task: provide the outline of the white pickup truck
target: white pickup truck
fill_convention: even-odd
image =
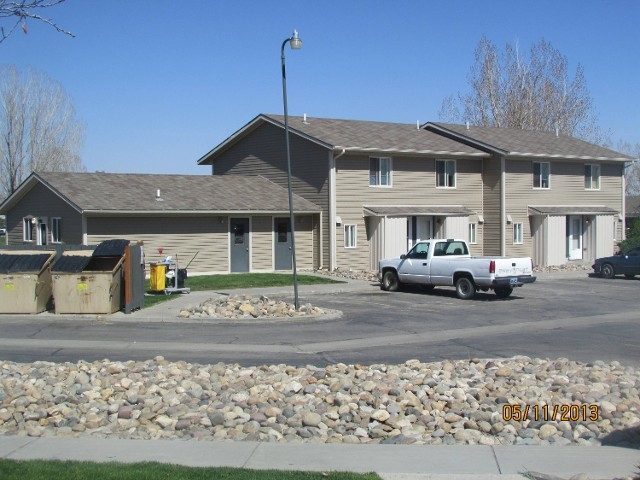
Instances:
[[[404,284],[418,284],[429,290],[437,286],[454,286],[458,297],[462,299],[472,299],[477,290],[487,291],[492,288],[498,297],[505,298],[511,294],[514,287],[519,287],[526,283],[534,283],[536,278],[533,274],[533,266],[532,259],[528,257],[517,258],[499,257],[471,257],[466,241],[457,239],[432,239],[418,242],[407,254],[398,258],[381,260],[379,263],[378,276],[381,283],[381,289],[387,291],[396,291]]]

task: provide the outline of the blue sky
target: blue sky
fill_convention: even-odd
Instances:
[[[60,83],[74,100],[78,115],[87,127],[82,159],[88,171],[102,170],[112,172],[209,174],[209,167],[198,167],[195,161],[259,113],[282,113],[280,43],[297,28],[304,43],[300,51],[286,50],[289,114],[294,115],[410,123],[436,121],[443,98],[467,89],[467,77],[477,43],[484,34],[500,48],[515,41],[524,49],[544,38],[568,57],[572,73],[578,63],[582,64],[602,129],[609,131],[614,144],[621,139],[636,145],[640,140],[640,0],[540,0],[356,1],[190,0],[69,0],[43,12],[77,37],[69,38],[38,22],[28,21],[28,36],[19,31],[0,45],[0,63],[41,70]]]

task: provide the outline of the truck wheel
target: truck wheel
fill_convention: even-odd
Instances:
[[[467,277],[462,276],[458,278],[455,285],[458,298],[465,300],[472,299],[475,294],[475,286],[472,280]]]
[[[387,291],[395,292],[399,289],[400,283],[397,275],[395,271],[390,270],[384,273],[381,285],[381,289]]]
[[[513,291],[513,287],[509,286],[504,286],[502,287],[498,287],[494,289],[494,292],[497,297],[502,298],[506,298],[510,296]]]
[[[601,274],[603,278],[609,279],[613,278],[615,275],[615,271],[613,265],[607,263],[601,266]]]

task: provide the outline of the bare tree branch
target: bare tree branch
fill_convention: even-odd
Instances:
[[[45,75],[30,70],[23,76],[14,65],[0,69],[0,199],[12,194],[32,171],[85,171],[79,155],[84,141],[84,126],[76,117],[76,113],[71,99],[60,85]]]
[[[66,0],[28,0],[16,1],[0,0],[0,19],[13,19],[15,20],[9,30],[5,31],[4,27],[0,26],[0,43],[7,39],[16,29],[19,25],[26,34],[27,32],[26,19],[32,19],[47,24],[59,32],[72,37],[76,36],[69,31],[65,30],[59,26],[51,19],[43,16],[35,11],[55,6],[64,2]]]
[[[468,76],[470,92],[458,95],[458,104],[454,105],[453,97],[446,97],[440,113],[447,115],[447,120],[468,121],[474,125],[552,131],[557,129],[559,133],[594,140],[602,137],[593,109],[582,66],[578,65],[572,79],[569,75],[567,58],[544,39],[531,47],[526,56],[517,45],[506,44],[504,52],[500,53],[491,41],[484,36],[478,44],[475,53],[475,61]],[[450,118],[457,114],[458,118]]]

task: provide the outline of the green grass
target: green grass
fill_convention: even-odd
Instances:
[[[188,277],[185,282],[185,287],[189,288],[193,291],[219,290],[284,286],[293,286],[293,274],[262,273],[247,273],[245,274],[219,275],[208,275]],[[309,285],[339,283],[345,283],[324,277],[308,275],[298,275],[298,283],[301,285]],[[171,299],[180,294],[166,295],[162,293],[145,296],[144,306],[149,307]],[[145,291],[149,292],[150,284],[148,278],[145,282]]]
[[[311,472],[267,470],[254,470],[235,468],[214,468],[188,467],[150,462],[128,464],[116,463],[101,463],[66,461],[21,461],[0,459],[0,479],[5,480],[87,480],[203,480],[207,479],[226,480],[380,480],[379,476],[374,473],[361,474],[348,472]]]

